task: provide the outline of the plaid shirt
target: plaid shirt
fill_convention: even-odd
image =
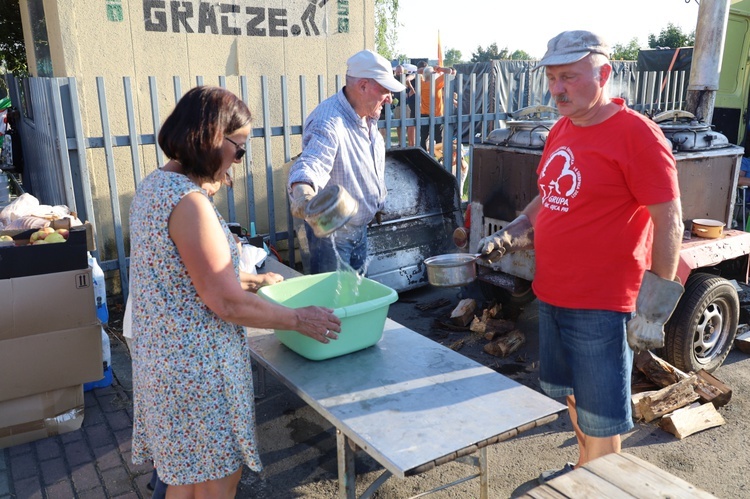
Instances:
[[[302,139],[303,152],[290,169],[288,184],[289,193],[293,183],[302,182],[312,184],[317,192],[330,183],[343,186],[359,204],[358,212],[346,226],[363,226],[372,220],[376,212],[383,209],[387,192],[385,184],[385,149],[384,142],[377,128],[377,120],[359,117],[347,100],[343,90],[321,102],[307,118]]]

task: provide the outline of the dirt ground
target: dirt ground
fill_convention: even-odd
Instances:
[[[750,360],[746,354],[733,349],[723,366],[713,374],[733,389],[730,403],[718,410],[727,422],[723,426],[707,430],[680,440],[653,424],[636,423],[635,428],[624,436],[623,449],[721,498],[750,497],[749,464],[750,444]],[[338,492],[335,431],[331,425],[270,375],[267,375],[266,396],[256,400],[258,435],[264,470],[260,475],[244,470],[237,498],[305,498],[318,499],[336,497]],[[442,344],[456,347],[460,353],[538,391],[537,310],[535,302],[525,307],[518,319],[518,326],[526,335],[526,343],[515,353],[504,359],[493,357],[481,351],[485,340],[475,339],[466,333],[445,330],[435,324],[435,319],[446,319],[461,297],[456,289],[427,287],[401,293],[399,301],[390,307],[390,318]],[[533,488],[540,471],[561,466],[577,458],[575,440],[567,413],[563,413],[555,422],[489,447],[490,498],[515,497]],[[459,463],[450,463],[418,476],[405,479],[390,478],[375,494],[376,498],[407,498],[473,473],[475,468]],[[360,451],[356,454],[357,494],[361,494],[384,470],[379,464]],[[472,480],[431,495],[437,499],[479,497],[478,480]],[[445,305],[429,310],[421,310],[416,306],[432,303],[443,299]]]

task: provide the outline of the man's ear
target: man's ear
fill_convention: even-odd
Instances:
[[[612,66],[609,64],[605,64],[600,67],[600,87],[604,87],[608,81],[612,73]]]

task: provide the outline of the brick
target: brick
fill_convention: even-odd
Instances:
[[[114,444],[112,436],[109,430],[105,424],[95,425],[86,427],[85,432],[88,438],[89,443],[92,448],[96,448]]]
[[[97,487],[88,491],[78,492],[78,499],[100,499],[106,497],[104,489],[101,485]],[[142,497],[148,498],[151,495],[146,495]]]
[[[72,487],[69,481],[62,481],[57,483],[46,488],[46,495],[47,499],[68,499],[74,497]]]
[[[41,487],[37,476],[29,478],[15,481],[14,480],[15,496],[19,498],[30,499],[43,499]]]
[[[102,485],[93,463],[90,463],[73,468],[72,477],[76,492],[80,495],[83,492],[93,489]],[[103,495],[99,497],[104,497]]]
[[[107,470],[118,466],[122,466],[123,462],[117,448],[113,445],[107,445],[109,446],[99,447],[94,449],[94,454],[98,468],[101,471]]]
[[[121,411],[111,412],[105,413],[105,416],[111,428],[115,431],[132,428],[132,422],[130,418],[125,410],[119,410]]]
[[[38,475],[38,469],[34,454],[29,452],[29,453],[11,457],[10,465],[13,479],[13,482]]]
[[[85,440],[80,440],[66,444],[64,450],[70,467],[73,468],[82,464],[88,463],[92,461],[92,454]]]
[[[147,473],[150,474],[153,469],[151,462],[144,463],[139,465],[133,464],[132,459],[132,453],[128,452],[123,454],[123,460],[128,470],[131,475],[138,475]]]
[[[109,470],[102,472],[102,478],[105,489],[110,496],[115,496],[132,491],[133,485],[131,482],[130,477],[124,468],[114,468]]]
[[[97,406],[99,404],[98,399],[92,391],[88,391],[84,392],[84,402],[85,410],[87,410],[91,407]]]
[[[122,395],[116,394],[114,393],[109,395],[103,396],[98,398],[100,406],[105,413],[110,412],[121,410],[132,404],[128,398]]]
[[[68,470],[63,458],[62,457],[44,461],[40,463],[42,481],[46,485],[51,485],[63,479],[68,477]]]
[[[130,452],[132,448],[132,428],[117,431],[115,431],[114,434],[120,453],[123,454]]]
[[[27,443],[18,445],[8,448],[9,457],[13,458],[13,457],[25,454],[32,452],[33,448],[31,443]]]
[[[36,453],[40,461],[57,458],[62,456],[62,448],[58,438],[45,438],[47,439],[40,440],[36,442]]]

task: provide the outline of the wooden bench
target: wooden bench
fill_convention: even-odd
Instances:
[[[522,498],[545,499],[557,499],[570,498],[583,499],[606,498],[610,499],[631,498],[668,498],[672,499],[687,498],[714,498],[716,497],[671,474],[645,461],[627,453],[607,455],[592,461],[582,467],[565,474],[527,492]]]

